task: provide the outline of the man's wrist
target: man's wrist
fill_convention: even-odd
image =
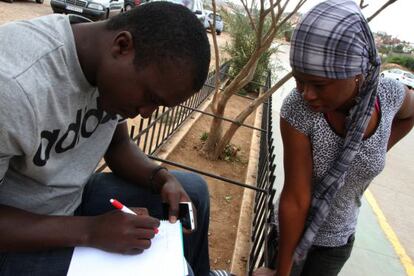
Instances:
[[[153,193],[160,193],[164,184],[165,184],[165,181],[161,181],[160,177],[163,172],[169,170],[165,167],[161,166],[156,166],[152,171],[148,181],[150,189],[151,189]]]

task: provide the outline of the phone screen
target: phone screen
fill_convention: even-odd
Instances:
[[[195,230],[195,226],[192,208],[192,206],[190,202],[183,202],[179,203],[179,211],[178,218],[181,222],[184,228],[191,230]],[[167,203],[163,203],[163,219],[168,220],[169,216],[168,217],[169,211],[169,206]]]

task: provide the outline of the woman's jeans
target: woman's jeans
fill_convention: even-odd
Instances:
[[[116,198],[127,206],[132,207],[143,207],[147,208],[150,215],[162,219],[162,205],[160,196],[152,193],[148,190],[126,182],[111,173],[101,173],[92,175],[85,188],[81,204],[76,211],[74,215],[87,216],[98,215],[113,210],[112,206],[109,202],[109,198]],[[187,193],[190,197],[197,211],[197,230],[189,235],[184,235],[184,251],[186,259],[196,276],[205,276],[209,274],[208,232],[209,222],[209,195],[207,186],[204,180],[197,174],[174,171],[172,172],[182,185]],[[0,254],[0,275],[8,275],[12,276],[27,275],[43,276],[56,275],[66,275],[68,270],[73,250],[73,248],[63,248],[44,251],[25,253],[16,253],[10,252]]]
[[[347,260],[350,256],[353,247],[354,239],[354,235],[351,235],[349,239],[347,244],[339,247],[332,247],[312,246],[305,260],[298,264],[295,264],[292,269],[291,276],[334,276],[338,275]]]

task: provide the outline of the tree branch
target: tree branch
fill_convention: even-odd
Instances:
[[[209,23],[213,41],[215,56],[215,89],[212,102],[211,108],[213,112],[216,112],[217,110],[218,97],[220,86],[220,59],[218,46],[215,28],[216,22],[216,4],[215,0],[212,0],[213,12],[213,24]]]
[[[274,85],[268,90],[250,104],[255,107],[255,108],[261,104],[275,92],[283,85],[292,77],[292,71],[290,71],[283,77]]]
[[[247,14],[251,25],[253,29],[253,30],[257,31],[256,26],[250,12],[249,8],[247,6],[247,0],[246,1],[244,0],[239,0],[241,1],[244,8]]]
[[[390,0],[388,1],[374,13],[374,14],[367,18],[367,22],[369,22],[373,19],[386,8],[390,5],[396,2],[398,0]]]
[[[307,0],[300,0],[292,12],[289,13],[278,25],[271,28],[264,38],[262,43],[263,47],[269,47],[270,45],[273,41],[280,27],[284,25],[293,15],[297,13],[297,12],[303,5]],[[285,9],[288,2],[288,0],[279,12],[277,20],[279,21],[279,20]]]
[[[280,6],[280,4],[281,0],[276,1],[275,3],[272,3],[272,1],[270,1],[270,7],[264,11],[264,16],[266,16],[273,10],[275,10],[273,9],[277,7],[275,6]],[[286,0],[285,4],[289,2],[291,0]]]
[[[237,130],[246,119],[253,111],[276,91],[288,80],[292,77],[292,72],[289,72],[281,79],[271,88],[254,101],[244,110],[235,118],[236,123],[232,123],[218,143],[214,153],[217,158],[223,150],[225,146],[229,143],[231,139],[234,135]]]
[[[360,0],[360,2],[359,6],[361,10],[367,7],[369,4],[365,4],[364,6],[364,0]]]

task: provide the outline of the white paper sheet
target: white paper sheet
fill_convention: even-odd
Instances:
[[[187,268],[183,253],[182,228],[179,222],[172,224],[167,221],[161,221],[159,232],[151,241],[152,243],[150,248],[142,253],[137,255],[126,255],[111,253],[94,248],[84,247],[75,247],[67,276],[82,276],[86,275],[91,276],[97,275],[102,276],[137,276],[135,275],[144,276],[180,276],[187,275]]]

